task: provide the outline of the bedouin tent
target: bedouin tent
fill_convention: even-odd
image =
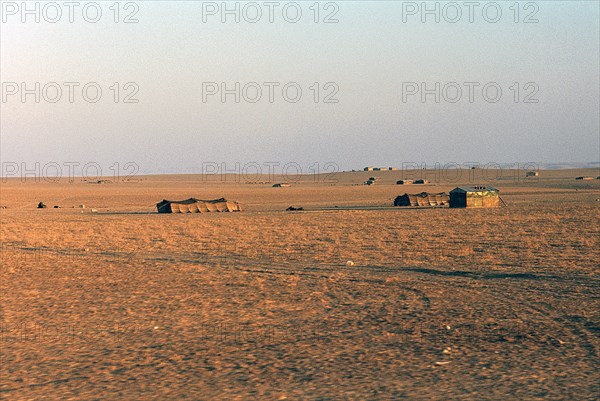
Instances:
[[[394,206],[411,206],[420,207],[441,206],[445,206],[449,204],[449,195],[443,192],[441,193],[431,193],[423,192],[419,194],[405,194],[397,197],[394,201]]]
[[[223,198],[212,200],[202,200],[194,198],[190,198],[182,201],[175,201],[163,200],[156,205],[157,207],[158,213],[198,213],[221,212],[240,212],[242,209],[239,203],[234,201],[229,201]]]
[[[458,187],[450,191],[450,208],[492,207],[499,207],[501,199],[499,195],[499,190],[492,187],[480,185],[469,187]]]

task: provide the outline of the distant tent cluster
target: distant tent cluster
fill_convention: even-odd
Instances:
[[[428,184],[431,182],[428,180],[422,179],[418,179],[416,180],[399,180],[395,183],[398,185],[417,184]]]
[[[202,200],[194,198],[190,198],[182,201],[175,201],[163,200],[156,205],[157,207],[158,213],[199,213],[222,212],[240,212],[242,209],[239,203],[233,201],[229,201],[223,198],[212,200]]]

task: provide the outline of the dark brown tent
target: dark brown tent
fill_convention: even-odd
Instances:
[[[239,203],[233,201],[229,201],[223,198],[212,200],[202,200],[194,198],[190,198],[182,201],[174,201],[164,200],[157,204],[158,213],[197,213],[220,212],[236,212],[243,211]]]
[[[421,207],[444,206],[448,205],[449,201],[449,196],[445,193],[437,193],[433,194],[431,193],[423,192],[419,194],[405,194],[397,197],[394,201],[394,206],[405,206]]]

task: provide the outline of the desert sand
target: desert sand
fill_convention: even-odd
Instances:
[[[375,172],[382,179],[372,186],[361,185],[373,172],[338,173],[335,177],[301,176],[288,188],[272,188],[270,183],[247,183],[235,176],[141,176],[137,181],[94,184],[80,180],[54,182],[12,179],[0,183],[0,234],[1,256],[0,283],[0,398],[8,400],[82,400],[271,399],[275,400],[454,399],[596,399],[600,393],[600,224],[600,180],[574,181],[577,175],[600,175],[598,169],[542,171],[540,177],[527,179],[509,172],[499,179],[455,182],[435,180],[429,185],[394,185],[402,172]],[[499,188],[508,206],[494,209],[406,209],[389,207],[394,197],[406,193],[448,191],[461,184],[483,183]],[[231,198],[245,206],[242,213],[158,215],[154,204],[164,199],[189,199]],[[304,212],[285,212],[288,206],[304,207]],[[50,208],[35,209],[41,200]]]

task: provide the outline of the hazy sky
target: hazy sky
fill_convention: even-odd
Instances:
[[[71,24],[66,3],[29,2],[32,9],[39,3],[40,23],[34,21],[35,15],[22,15],[21,2],[2,2],[0,79],[2,84],[0,156],[3,162],[34,163],[94,162],[107,167],[115,163],[137,162],[143,172],[201,172],[202,163],[296,162],[305,167],[335,161],[343,170],[371,165],[399,165],[403,162],[591,162],[600,159],[599,106],[599,1],[555,1],[519,2],[519,14],[510,8],[515,2],[480,2],[474,10],[472,23],[465,2],[427,2],[429,8],[440,8],[440,23],[431,14],[422,22],[421,2],[363,1],[320,2],[318,20],[312,0],[285,6],[287,1],[273,6],[273,23],[269,22],[269,7],[263,2],[239,3],[240,23],[231,14],[223,24],[222,3],[157,1],[120,2],[117,24],[112,1],[98,2],[102,15],[96,24],[83,19],[83,1],[74,11]],[[206,95],[223,83],[233,90],[237,81],[242,89],[248,83],[259,83],[263,98],[252,104],[257,88],[252,84],[240,91],[240,103],[235,103],[235,95]],[[92,82],[103,90],[97,104],[84,100],[81,87]],[[440,82],[440,103],[432,93],[422,100],[410,82],[433,89]],[[35,82],[40,82],[40,103],[33,92],[21,100],[21,84],[35,92]],[[123,103],[124,96],[137,88],[138,103]],[[323,99],[337,88],[336,103],[325,103]],[[65,82],[75,82],[73,104]],[[119,82],[119,103],[114,103],[114,82]],[[475,82],[472,103],[465,82]],[[86,8],[88,20],[95,18],[95,5]],[[303,91],[299,102],[292,103],[297,86]],[[134,11],[137,23],[121,22]],[[272,82],[274,98],[270,103],[267,82]],[[59,8],[63,15],[56,23],[50,23]],[[459,8],[463,15],[456,23],[450,23]],[[503,92],[499,100],[492,104],[498,86]],[[488,22],[495,19],[498,4],[502,12],[497,23]],[[259,21],[251,23],[259,8],[263,15]],[[322,22],[330,13],[337,23]],[[57,94],[55,81],[63,94],[54,104]],[[298,8],[303,16],[292,24]],[[538,19],[538,23],[523,23],[525,18]],[[90,99],[96,95],[93,85],[88,93]],[[286,101],[282,89],[287,83],[288,95]],[[481,90],[488,82],[487,90],[488,101]],[[455,103],[458,93],[455,81],[463,94]]]

